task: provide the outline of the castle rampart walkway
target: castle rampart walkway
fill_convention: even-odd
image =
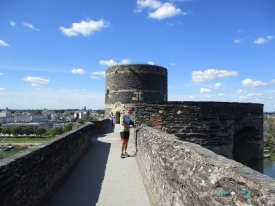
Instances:
[[[136,161],[134,157],[130,157],[122,159],[120,157],[120,148],[119,125],[117,124],[113,132],[112,130],[108,130],[104,133],[96,134],[92,136],[92,144],[64,184],[61,187],[49,203],[48,206],[93,206],[91,205],[104,206],[108,205],[117,206],[136,206],[145,206],[150,205],[150,203],[143,184]],[[129,144],[128,153],[132,155],[132,149],[133,135],[131,135]]]

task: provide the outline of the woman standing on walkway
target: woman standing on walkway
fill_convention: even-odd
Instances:
[[[130,115],[132,114],[132,110],[131,109],[127,109],[124,115],[121,115],[120,120],[120,125],[121,125],[120,129],[121,145],[120,150],[121,148],[121,158],[129,157],[128,153],[126,152],[128,144],[130,133]]]
[[[110,119],[111,129],[114,129],[114,123],[115,115],[114,117],[113,112],[111,112],[111,114],[109,118]]]

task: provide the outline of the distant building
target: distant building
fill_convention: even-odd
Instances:
[[[45,109],[41,111],[42,115],[45,115],[46,116],[51,114],[52,113],[48,110],[44,108]]]
[[[53,123],[53,127],[59,127],[63,129],[65,125],[65,123],[63,122],[58,123],[60,122],[55,122],[57,123]]]
[[[82,111],[80,112],[79,113],[79,119],[84,119],[87,115],[87,113]]]
[[[79,113],[75,112],[73,116],[75,118],[73,119],[78,119],[79,117]]]
[[[76,119],[82,119],[88,116],[89,116],[89,111],[83,110],[78,110],[80,111],[76,111],[73,116],[75,120]]]
[[[18,116],[14,116],[14,122],[18,123],[17,122],[19,123],[20,122],[31,122],[32,120],[32,116],[26,115],[22,115]]]
[[[5,107],[7,108],[0,113],[0,117],[4,117],[8,118],[12,117],[11,111],[10,113],[7,107]]]
[[[47,122],[49,121],[48,116],[38,115],[28,116],[30,115],[22,115],[20,116],[14,116],[14,122]]]
[[[15,121],[14,120],[14,118],[12,117],[0,117],[0,123],[7,123]]]
[[[58,115],[56,114],[51,114],[51,119],[50,117],[51,121],[56,121],[58,119]]]

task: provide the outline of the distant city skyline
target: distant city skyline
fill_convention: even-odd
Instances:
[[[97,0],[92,1],[76,0],[67,1],[43,0],[39,1],[31,0],[22,1],[18,0],[1,0],[0,8],[0,108],[23,109],[40,109],[47,108],[52,109],[81,108],[85,104],[87,108],[96,109],[104,109],[105,99],[105,70],[112,65],[135,63],[156,64],[168,69],[168,101],[210,101],[233,102],[248,102],[264,104],[264,112],[270,112],[275,111],[275,65],[274,57],[275,51],[275,0],[260,1],[240,0],[138,0],[121,2],[115,0],[111,1]]]

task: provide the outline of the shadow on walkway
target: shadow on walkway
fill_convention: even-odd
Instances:
[[[99,195],[101,190],[102,184],[105,174],[106,166],[110,150],[111,144],[100,141],[98,140],[108,135],[107,134],[113,132],[109,128],[105,133],[95,134],[92,137],[92,144],[86,152],[83,157],[79,162],[69,177],[59,189],[58,191],[48,204],[48,206],[71,206],[69,205],[78,206],[88,206],[95,205],[98,201]]]

